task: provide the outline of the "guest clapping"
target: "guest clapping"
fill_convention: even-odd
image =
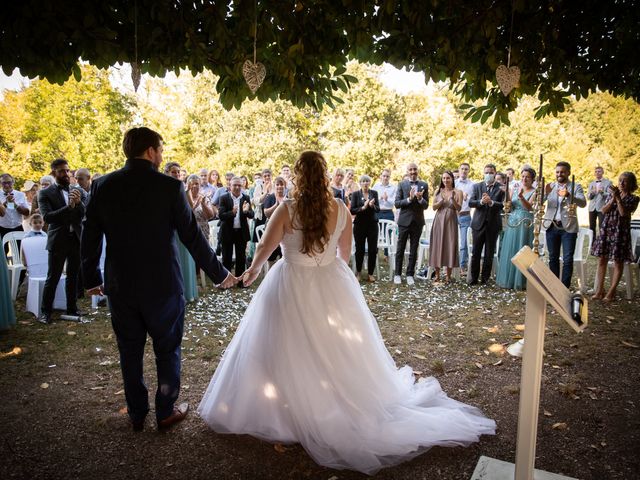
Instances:
[[[446,274],[445,281],[450,283],[452,269],[459,267],[458,226],[458,212],[461,208],[463,201],[463,192],[455,188],[454,174],[450,171],[446,171],[442,175],[439,187],[436,191],[433,200],[433,208],[436,212],[432,227],[430,241],[429,266],[435,268],[435,282],[440,281],[440,271],[442,267],[446,267]]]
[[[634,261],[633,245],[631,243],[630,223],[633,212],[637,209],[640,198],[632,193],[638,188],[636,176],[631,172],[624,172],[619,176],[618,187],[610,186],[608,195],[602,208],[604,216],[601,225],[598,236],[592,248],[592,255],[599,257],[599,261],[596,284],[598,288],[592,299],[602,299],[606,302],[612,302],[615,298],[616,290],[623,271],[624,263],[630,263]],[[614,265],[610,289],[604,297],[604,279],[609,259],[613,259]]]
[[[231,191],[221,196],[219,213],[220,223],[220,237],[223,260],[223,264],[229,271],[233,263],[233,254],[235,249],[235,273],[237,277],[240,277],[246,269],[246,245],[250,238],[250,233],[247,219],[255,217],[248,195],[242,193],[242,180],[238,177],[234,177],[231,181]],[[237,285],[242,286],[242,281]]]
[[[377,257],[378,225],[377,214],[380,210],[378,194],[375,190],[370,189],[371,179],[368,175],[362,175],[359,180],[361,189],[352,193],[351,197],[350,208],[351,214],[355,216],[353,229],[353,233],[355,242],[355,258],[357,275],[361,275],[365,251],[365,244],[367,245],[368,257],[368,276],[365,278],[370,282],[376,281],[373,275],[375,270]]]
[[[287,181],[282,177],[275,177],[273,192],[267,195],[263,203],[264,214],[267,220],[273,215],[278,207],[286,198],[286,189]],[[283,255],[279,245],[269,257],[268,261],[273,262]]]
[[[348,207],[348,197],[347,192],[343,183],[345,175],[345,171],[341,168],[337,168],[334,172],[331,182],[331,187],[334,197],[341,199]]]
[[[500,287],[523,290],[526,286],[526,279],[512,263],[511,258],[525,245],[532,246],[533,240],[533,205],[535,201],[535,189],[533,185],[536,174],[532,168],[524,167],[521,172],[521,180],[514,191],[510,190],[511,212],[508,218],[508,224],[502,240],[499,265],[496,282]]]
[[[199,227],[207,240],[209,241],[210,233],[208,222],[214,218],[216,214],[215,208],[211,203],[209,197],[201,193],[201,179],[198,175],[192,174],[187,179],[187,199],[195,215]]]

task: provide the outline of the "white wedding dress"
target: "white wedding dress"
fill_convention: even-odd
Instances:
[[[412,458],[433,446],[465,446],[478,440],[480,435],[495,433],[495,422],[483,416],[478,409],[448,398],[435,378],[431,377],[415,383],[412,369],[408,366],[398,369],[384,344],[375,319],[370,311],[357,281],[346,263],[336,256],[338,239],[350,216],[343,205],[339,210],[337,226],[322,255],[311,257],[300,253],[302,235],[299,230],[286,234],[281,243],[283,259],[275,264],[258,288],[217,368],[198,410],[200,415],[211,428],[220,433],[248,434],[271,442],[300,443],[317,463],[335,469],[350,469],[372,474],[380,469]],[[286,201],[290,214],[294,205]]]

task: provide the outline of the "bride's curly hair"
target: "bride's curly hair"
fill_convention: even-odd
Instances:
[[[328,220],[333,201],[333,195],[330,188],[326,162],[321,153],[314,151],[303,151],[294,166],[294,182],[293,198],[296,203],[295,216],[293,224],[303,232],[303,242],[301,253],[311,255],[323,252],[325,243],[329,240]]]

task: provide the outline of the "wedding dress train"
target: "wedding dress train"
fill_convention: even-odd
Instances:
[[[494,434],[495,422],[487,418],[477,409],[447,397],[434,377],[415,382],[411,367],[406,366],[398,369],[384,344],[378,327],[352,271],[343,260],[336,257],[337,241],[349,217],[347,209],[341,206],[335,231],[326,246],[324,254],[313,257],[301,254],[302,235],[299,229],[285,236],[281,243],[284,258],[272,267],[257,290],[235,334],[220,362],[198,409],[200,415],[211,428],[220,433],[249,434],[271,442],[300,443],[318,464],[337,469],[347,468],[371,474],[384,467],[410,459],[433,446],[465,446],[478,440],[481,434]],[[293,205],[287,200],[290,213]]]

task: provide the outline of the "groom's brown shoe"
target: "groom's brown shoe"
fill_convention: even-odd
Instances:
[[[174,407],[172,414],[168,417],[162,420],[158,421],[158,430],[165,430],[169,428],[173,425],[182,421],[186,417],[189,410],[189,404],[185,402],[179,405]]]

